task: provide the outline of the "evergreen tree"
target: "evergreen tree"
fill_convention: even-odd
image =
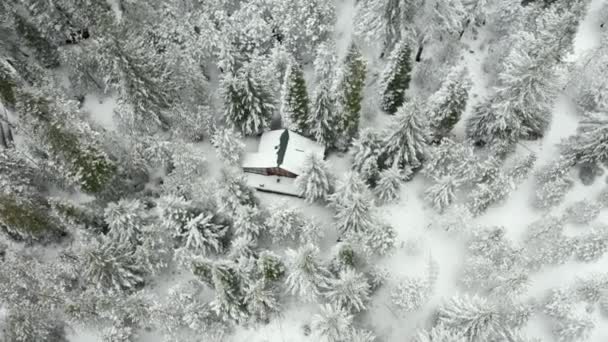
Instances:
[[[402,182],[408,179],[411,175],[411,171],[407,169],[403,171],[396,167],[396,165],[381,172],[379,176],[379,181],[374,191],[377,197],[381,202],[386,203],[396,202],[400,196],[400,191]]]
[[[462,297],[454,297],[450,301],[439,308],[437,323],[443,325],[449,330],[464,337],[469,342],[476,342],[486,341],[496,336],[506,329],[502,323],[495,306],[484,299],[476,296],[472,297],[468,296]]]
[[[387,134],[383,142],[383,152],[386,156],[388,165],[395,163],[402,168],[407,166],[413,169],[419,168],[426,155],[428,138],[427,137],[427,129],[421,117],[423,111],[417,101],[403,105],[399,110],[388,129]]]
[[[410,58],[411,54],[411,50],[409,46],[405,41],[401,41],[393,50],[383,74],[381,84],[381,94],[382,98],[381,109],[389,114],[393,114],[405,103],[405,93],[408,88],[411,77],[411,70],[412,68]]]
[[[381,169],[384,168],[382,152],[382,140],[376,131],[369,129],[365,129],[360,132],[359,137],[354,140],[352,145],[351,152],[353,161],[352,164],[352,169],[360,174],[370,186],[375,186],[378,180]]]
[[[243,139],[241,135],[233,130],[225,128],[220,128],[215,130],[211,138],[211,142],[217,153],[220,159],[230,165],[238,165],[243,154],[245,146],[241,139]]]
[[[352,200],[356,195],[361,193],[368,192],[369,194],[369,190],[363,179],[361,177],[358,172],[348,172],[338,183],[335,192],[330,196],[330,200],[333,207],[337,209],[345,206],[352,201]]]
[[[353,316],[343,309],[336,308],[328,304],[326,304],[321,307],[321,312],[312,317],[312,328],[314,332],[322,341],[331,342],[341,342],[348,333],[352,323]]]
[[[100,289],[111,292],[133,290],[138,286],[142,285],[144,281],[144,272],[142,267],[138,263],[135,257],[135,249],[127,242],[123,241],[115,242],[103,237],[90,245],[82,257],[82,266],[84,269],[83,275],[87,282],[94,285]]]
[[[296,239],[301,233],[302,228],[307,224],[306,220],[302,213],[299,209],[290,208],[286,208],[283,206],[277,206],[272,208],[270,216],[266,219],[265,224],[267,227],[273,241],[277,242],[284,241],[295,241]]]
[[[577,259],[583,262],[594,262],[601,258],[608,250],[608,227],[601,225],[596,225],[591,228],[590,231],[585,234],[572,239],[571,243],[574,247],[574,252]]]
[[[0,229],[12,239],[19,241],[30,241],[49,242],[59,240],[66,235],[65,228],[52,216],[51,207],[47,200],[40,196],[30,197],[23,197],[0,192]]]
[[[450,72],[439,90],[434,94],[430,100],[429,111],[430,126],[433,132],[432,136],[433,142],[438,142],[449,133],[460,119],[466,107],[471,86],[471,82],[466,69],[457,67]]]
[[[466,136],[477,145],[504,146],[511,146],[518,140],[521,130],[521,121],[516,117],[505,106],[509,104],[497,98],[497,95],[492,95],[490,98],[483,101],[473,108],[473,112],[466,122]],[[500,103],[500,108],[494,103]]]
[[[442,178],[437,180],[436,179],[436,183],[425,191],[425,200],[435,208],[440,213],[444,211],[447,207],[453,203],[455,199],[455,195],[456,191],[460,184],[458,180],[453,176],[446,176]]]
[[[337,111],[339,118],[339,131],[341,135],[341,147],[345,148],[349,145],[351,140],[356,136],[358,132],[366,73],[367,68],[366,63],[357,46],[353,43],[348,51],[337,79],[338,79],[337,89],[335,91],[337,94],[337,102],[338,106]]]
[[[369,299],[370,287],[365,277],[361,274],[351,268],[347,268],[339,273],[338,278],[333,278],[328,281],[328,288],[323,295],[331,302],[334,307],[342,308],[347,310],[357,312],[365,310],[365,304]]]
[[[321,159],[318,155],[311,153],[306,156],[304,167],[301,173],[296,179],[296,184],[302,196],[309,202],[321,201],[326,200],[333,190],[334,184],[333,176],[329,171],[327,163]]]
[[[319,256],[319,251],[317,247],[311,244],[302,245],[298,250],[289,249],[287,252],[288,264],[288,275],[286,279],[286,285],[289,292],[307,301],[312,301],[320,297],[322,289],[326,287],[328,282],[329,272],[321,263]]]
[[[602,163],[608,160],[608,141],[607,137],[608,129],[608,121],[605,120],[602,115],[595,115],[587,119],[581,121],[577,130],[577,134],[566,139],[559,145],[564,159],[573,160],[578,164],[587,164],[594,165]]]
[[[116,203],[109,203],[104,212],[105,221],[108,225],[109,231],[109,236],[118,241],[124,241],[136,245],[141,238],[142,230],[144,223],[143,221],[144,211],[143,207],[140,201],[136,200],[121,200]]]
[[[244,299],[248,312],[255,317],[256,320],[260,322],[268,322],[269,318],[272,313],[279,312],[280,306],[277,296],[274,289],[268,286],[268,284],[262,279],[246,285],[244,292]]]
[[[570,190],[574,184],[574,181],[568,175],[573,164],[572,161],[564,158],[560,158],[552,163],[542,167],[534,174],[536,187],[535,191],[535,195],[533,204],[538,208],[545,209],[552,207],[560,203],[564,198],[568,190]]]
[[[183,226],[178,229],[175,233],[182,241],[184,248],[192,251],[197,254],[205,255],[211,251],[219,252],[223,249],[222,240],[227,232],[227,228],[214,222],[214,216],[205,213],[201,213],[188,219]]]
[[[242,278],[234,264],[227,261],[214,261],[201,259],[194,261],[192,265],[194,274],[201,280],[213,288],[215,293],[214,299],[210,304],[212,309],[224,320],[234,322],[240,322],[250,317],[244,302]]]
[[[288,67],[285,76],[281,97],[281,112],[285,127],[305,135],[309,135],[310,131],[310,104],[302,67],[293,60]]]
[[[235,234],[238,236],[242,236],[248,239],[248,240],[255,241],[260,234],[264,229],[263,217],[261,211],[256,207],[246,206],[242,206],[236,209],[233,225],[235,229]]]
[[[229,74],[225,76],[221,83],[225,112],[225,118],[229,126],[247,136],[261,133],[264,129],[268,127],[274,110],[274,105],[271,96],[264,83],[254,78],[251,72],[241,71],[233,75]]]
[[[328,44],[322,43],[317,49],[317,55],[314,61],[314,70],[316,87],[313,98],[313,102],[311,110],[311,115],[307,124],[310,128],[310,132],[317,142],[321,143],[327,148],[333,148],[335,144],[337,137],[335,129],[338,122],[336,115],[335,96],[333,92],[332,85],[335,75],[336,56],[333,50]]]
[[[391,291],[391,299],[393,304],[400,310],[407,312],[413,312],[422,308],[422,307],[428,300],[431,293],[429,285],[425,280],[416,278],[409,278],[402,281]]]

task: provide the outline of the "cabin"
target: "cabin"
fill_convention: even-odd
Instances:
[[[287,129],[280,129],[265,132],[261,135],[257,152],[248,153],[243,157],[242,167],[247,176],[248,182],[251,186],[261,191],[276,193],[295,196],[299,196],[295,183],[295,178],[302,172],[307,154],[312,153],[317,154],[323,159],[325,152],[325,147],[317,142]]]

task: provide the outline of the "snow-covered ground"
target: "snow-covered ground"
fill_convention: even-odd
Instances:
[[[398,231],[399,247],[393,254],[379,261],[380,265],[390,270],[392,283],[403,277],[426,277],[430,257],[439,265],[439,277],[435,293],[425,309],[436,307],[439,302],[458,293],[457,279],[462,263],[464,245],[448,233],[429,230],[428,226],[438,215],[421,200],[421,195],[427,185],[421,176],[403,185],[400,203],[379,208],[383,219],[387,221]],[[295,303],[286,305],[280,317],[273,319],[269,325],[238,327],[230,341],[237,342],[303,342],[316,341],[316,338],[305,336],[303,326],[310,323],[313,314],[317,312],[318,307]],[[517,241],[530,223],[541,217],[543,213],[531,208],[532,182],[529,178],[500,206],[493,207],[475,221],[482,225],[505,225],[509,239]],[[385,337],[387,342],[404,341],[426,323],[428,309],[414,315],[398,315],[388,304],[387,294],[380,292],[366,316],[379,334]],[[554,106],[552,124],[543,141],[528,143],[523,148],[538,152],[537,168],[556,157],[556,143],[575,132],[578,120],[576,110],[566,95],[560,94]],[[608,255],[596,263],[590,264],[572,262],[556,267],[549,267],[533,275],[528,296],[541,296],[547,289],[571,284],[577,277],[607,270],[608,266]],[[467,48],[462,55],[474,82],[471,92],[472,98],[467,111],[487,93],[486,76],[482,68],[483,61],[487,53],[484,42],[487,38],[482,29],[477,39],[466,42]],[[586,52],[597,46],[600,42],[599,35],[598,9],[607,0],[593,0],[576,36],[573,53],[568,59],[574,62]],[[336,234],[331,225],[331,212],[319,205],[306,203],[300,199],[271,194],[257,193],[266,205],[286,205],[301,208],[304,212],[327,226],[325,247],[332,245]],[[339,56],[343,56],[351,40],[355,0],[336,0],[337,15],[336,42]],[[84,109],[90,113],[93,120],[106,129],[113,130],[112,114],[115,103],[112,99],[104,99],[102,103],[97,97],[89,95],[85,98]],[[568,204],[581,199],[594,197],[605,186],[604,179],[600,176],[592,186],[585,186],[578,182],[568,195],[565,202],[558,210]],[[530,335],[545,341],[551,341],[550,331],[542,320],[536,318],[525,328]],[[94,331],[71,331],[70,338],[72,342],[94,342],[101,340]],[[331,155],[329,160],[338,176],[348,170],[348,156]],[[608,322],[598,320],[592,342],[608,341]],[[463,119],[455,128],[455,134],[461,138],[464,134]],[[152,333],[142,337],[141,341],[156,341]],[[608,224],[608,212],[603,212],[599,219]],[[109,1],[116,7],[117,1]],[[209,146],[204,149],[211,153]],[[389,120],[385,117],[376,120]]]

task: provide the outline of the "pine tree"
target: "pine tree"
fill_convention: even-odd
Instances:
[[[586,164],[595,165],[604,162],[608,159],[608,139],[606,138],[608,131],[608,121],[604,119],[601,115],[594,115],[589,118],[580,122],[576,135],[568,138],[560,144],[560,148],[565,159],[576,161],[577,164]]]
[[[103,237],[89,246],[82,257],[82,266],[84,269],[83,275],[87,282],[94,285],[100,289],[111,292],[118,292],[132,290],[144,283],[144,272],[142,267],[136,261],[134,248],[127,242],[123,241],[115,242]]]
[[[435,326],[429,331],[425,331],[419,332],[413,342],[467,342],[467,339],[463,336],[459,334],[449,330],[442,326]]]
[[[325,297],[330,301],[334,307],[342,308],[351,312],[357,312],[365,310],[365,304],[369,299],[370,287],[365,277],[361,274],[351,268],[347,268],[339,273],[338,278],[331,278],[328,283],[328,288],[324,293]]]
[[[52,216],[49,203],[45,198],[38,196],[31,197],[27,196],[17,196],[0,192],[0,229],[12,239],[19,241],[31,241],[46,242],[57,241],[66,236],[65,228]]]
[[[272,208],[270,216],[266,219],[265,224],[268,228],[269,233],[273,241],[277,242],[284,241],[295,241],[300,234],[302,229],[307,223],[302,213],[299,209],[291,208],[286,208],[283,206],[277,206]]]
[[[342,70],[338,76],[338,82],[336,91],[338,107],[337,111],[339,118],[339,130],[341,134],[341,147],[345,148],[349,145],[351,140],[356,136],[358,132],[366,73],[367,68],[366,63],[357,46],[352,44],[349,49],[342,66]]]
[[[574,181],[568,175],[573,164],[572,161],[564,158],[561,158],[556,161],[541,168],[534,174],[536,187],[535,191],[534,206],[541,209],[546,209],[554,206],[560,203],[564,198],[568,190],[570,190],[574,184]]]
[[[274,105],[271,96],[264,83],[254,78],[251,72],[241,71],[234,75],[226,75],[221,84],[225,111],[225,119],[230,127],[237,130],[247,136],[261,133],[264,129],[268,127],[274,109]]]
[[[225,128],[220,128],[215,130],[211,138],[211,143],[215,149],[220,159],[230,165],[238,165],[243,154],[245,146],[241,139],[243,139],[241,135],[233,130]]]
[[[328,281],[329,273],[327,269],[322,265],[319,256],[319,249],[315,246],[311,244],[301,246],[298,250],[289,249],[287,252],[288,264],[288,275],[286,281],[286,285],[288,290],[292,295],[296,295],[306,301],[313,301],[320,297],[322,289],[326,287]]]
[[[140,241],[144,222],[143,223],[144,210],[140,201],[136,200],[120,200],[118,203],[109,203],[104,212],[105,221],[108,225],[109,231],[109,236],[118,241],[128,242],[134,245]]]
[[[183,245],[186,249],[190,250],[197,254],[205,255],[213,251],[217,253],[223,250],[222,241],[227,232],[227,228],[218,224],[214,223],[214,218],[212,214],[201,213],[188,219],[184,226],[179,228],[175,233],[182,241]]]
[[[504,146],[510,146],[517,141],[522,130],[521,128],[522,122],[505,106],[509,103],[500,100],[496,95],[492,95],[490,98],[483,101],[473,108],[473,112],[466,122],[466,136],[477,145]]]
[[[304,164],[304,168],[300,175],[296,178],[296,185],[302,196],[309,202],[321,201],[326,200],[333,190],[334,184],[333,175],[329,172],[329,168],[326,162],[322,160],[320,156],[310,153],[306,157]]]
[[[341,235],[347,235],[355,233],[362,233],[370,231],[375,224],[374,211],[373,213],[374,205],[373,200],[369,194],[370,193],[359,193],[354,195],[351,199],[342,206],[337,209],[335,216],[338,230]]]
[[[242,236],[252,241],[255,241],[262,231],[265,229],[262,214],[258,208],[249,206],[242,206],[236,209],[233,225],[237,236]]]
[[[247,319],[249,315],[244,302],[243,293],[242,278],[234,264],[227,261],[215,261],[200,259],[193,262],[193,272],[199,279],[212,287],[215,293],[214,299],[211,303],[211,308],[223,319],[227,321],[240,322]]]
[[[588,317],[571,314],[570,316],[559,319],[554,327],[553,331],[557,338],[557,341],[562,342],[571,342],[588,340],[592,334],[592,333],[595,328],[594,322]]]
[[[335,131],[337,122],[334,101],[330,84],[328,80],[323,80],[317,87],[314,97],[314,101],[312,111],[309,120],[306,124],[310,129],[310,134],[314,137],[316,141],[328,148],[333,148],[337,139]]]
[[[432,130],[432,141],[438,142],[449,133],[460,119],[466,107],[470,89],[472,85],[466,68],[455,67],[448,75],[439,90],[430,98],[429,112],[430,126]]]
[[[399,199],[400,195],[401,184],[411,176],[411,171],[407,168],[404,172],[395,166],[392,167],[381,172],[379,176],[379,180],[374,192],[379,200],[383,203],[388,203],[395,202]]]
[[[585,234],[572,239],[571,243],[574,247],[574,252],[577,259],[583,262],[594,262],[601,258],[608,250],[608,227],[601,225],[597,225],[592,227],[590,231]]]
[[[330,200],[333,207],[337,209],[345,206],[352,201],[353,198],[358,194],[365,193],[365,192],[369,193],[369,190],[363,179],[361,177],[358,172],[348,172],[338,183],[335,192],[330,196]]]
[[[306,135],[310,135],[310,129],[309,122],[311,121],[310,112],[310,104],[302,67],[293,60],[288,67],[284,79],[281,97],[281,112],[284,122],[284,126],[301,134]]]
[[[391,299],[393,304],[399,309],[405,312],[412,312],[421,309],[424,304],[428,301],[431,293],[429,285],[425,280],[416,278],[409,278],[402,281],[391,291]]]
[[[244,291],[244,299],[248,312],[255,317],[258,322],[268,322],[271,314],[280,311],[280,304],[274,289],[268,286],[264,280],[258,280],[247,285]]]
[[[411,77],[411,70],[412,68],[410,59],[411,55],[411,50],[409,46],[405,41],[401,41],[393,50],[383,74],[381,84],[381,94],[382,98],[381,109],[390,114],[394,114],[405,102],[405,93],[408,88]]]
[[[415,169],[420,167],[424,159],[427,152],[427,129],[421,117],[423,111],[420,104],[413,102],[401,106],[388,129],[386,137],[383,142],[383,152],[387,158],[387,164],[391,165],[396,162],[400,168],[408,166]]]
[[[442,212],[450,205],[454,202],[455,198],[455,194],[460,184],[458,179],[453,176],[445,176],[440,179],[436,180],[436,183],[425,191],[425,200],[435,208],[438,212]]]
[[[365,129],[360,132],[359,137],[354,140],[351,148],[352,160],[353,158],[352,169],[360,174],[370,186],[375,186],[378,180],[379,174],[381,170],[384,166],[382,160],[382,141],[377,131],[369,129]]]
[[[312,323],[312,328],[315,334],[323,340],[321,341],[332,342],[338,342],[343,341],[343,339],[348,333],[353,320],[353,316],[343,309],[336,308],[328,304],[326,304],[321,307],[321,312],[313,316]]]
[[[565,219],[575,224],[583,225],[591,222],[599,216],[601,208],[599,204],[587,200],[579,201],[573,203],[566,208],[564,213]]]
[[[465,296],[461,297],[454,297],[447,303],[440,307],[437,318],[437,322],[456,334],[461,335],[469,342],[477,342],[486,341],[506,329],[502,323],[495,306],[484,299],[476,296]]]

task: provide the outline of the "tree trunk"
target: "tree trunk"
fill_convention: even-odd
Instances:
[[[4,126],[0,121],[0,147],[1,145],[4,149],[8,149],[9,147],[9,145],[5,135]]]

